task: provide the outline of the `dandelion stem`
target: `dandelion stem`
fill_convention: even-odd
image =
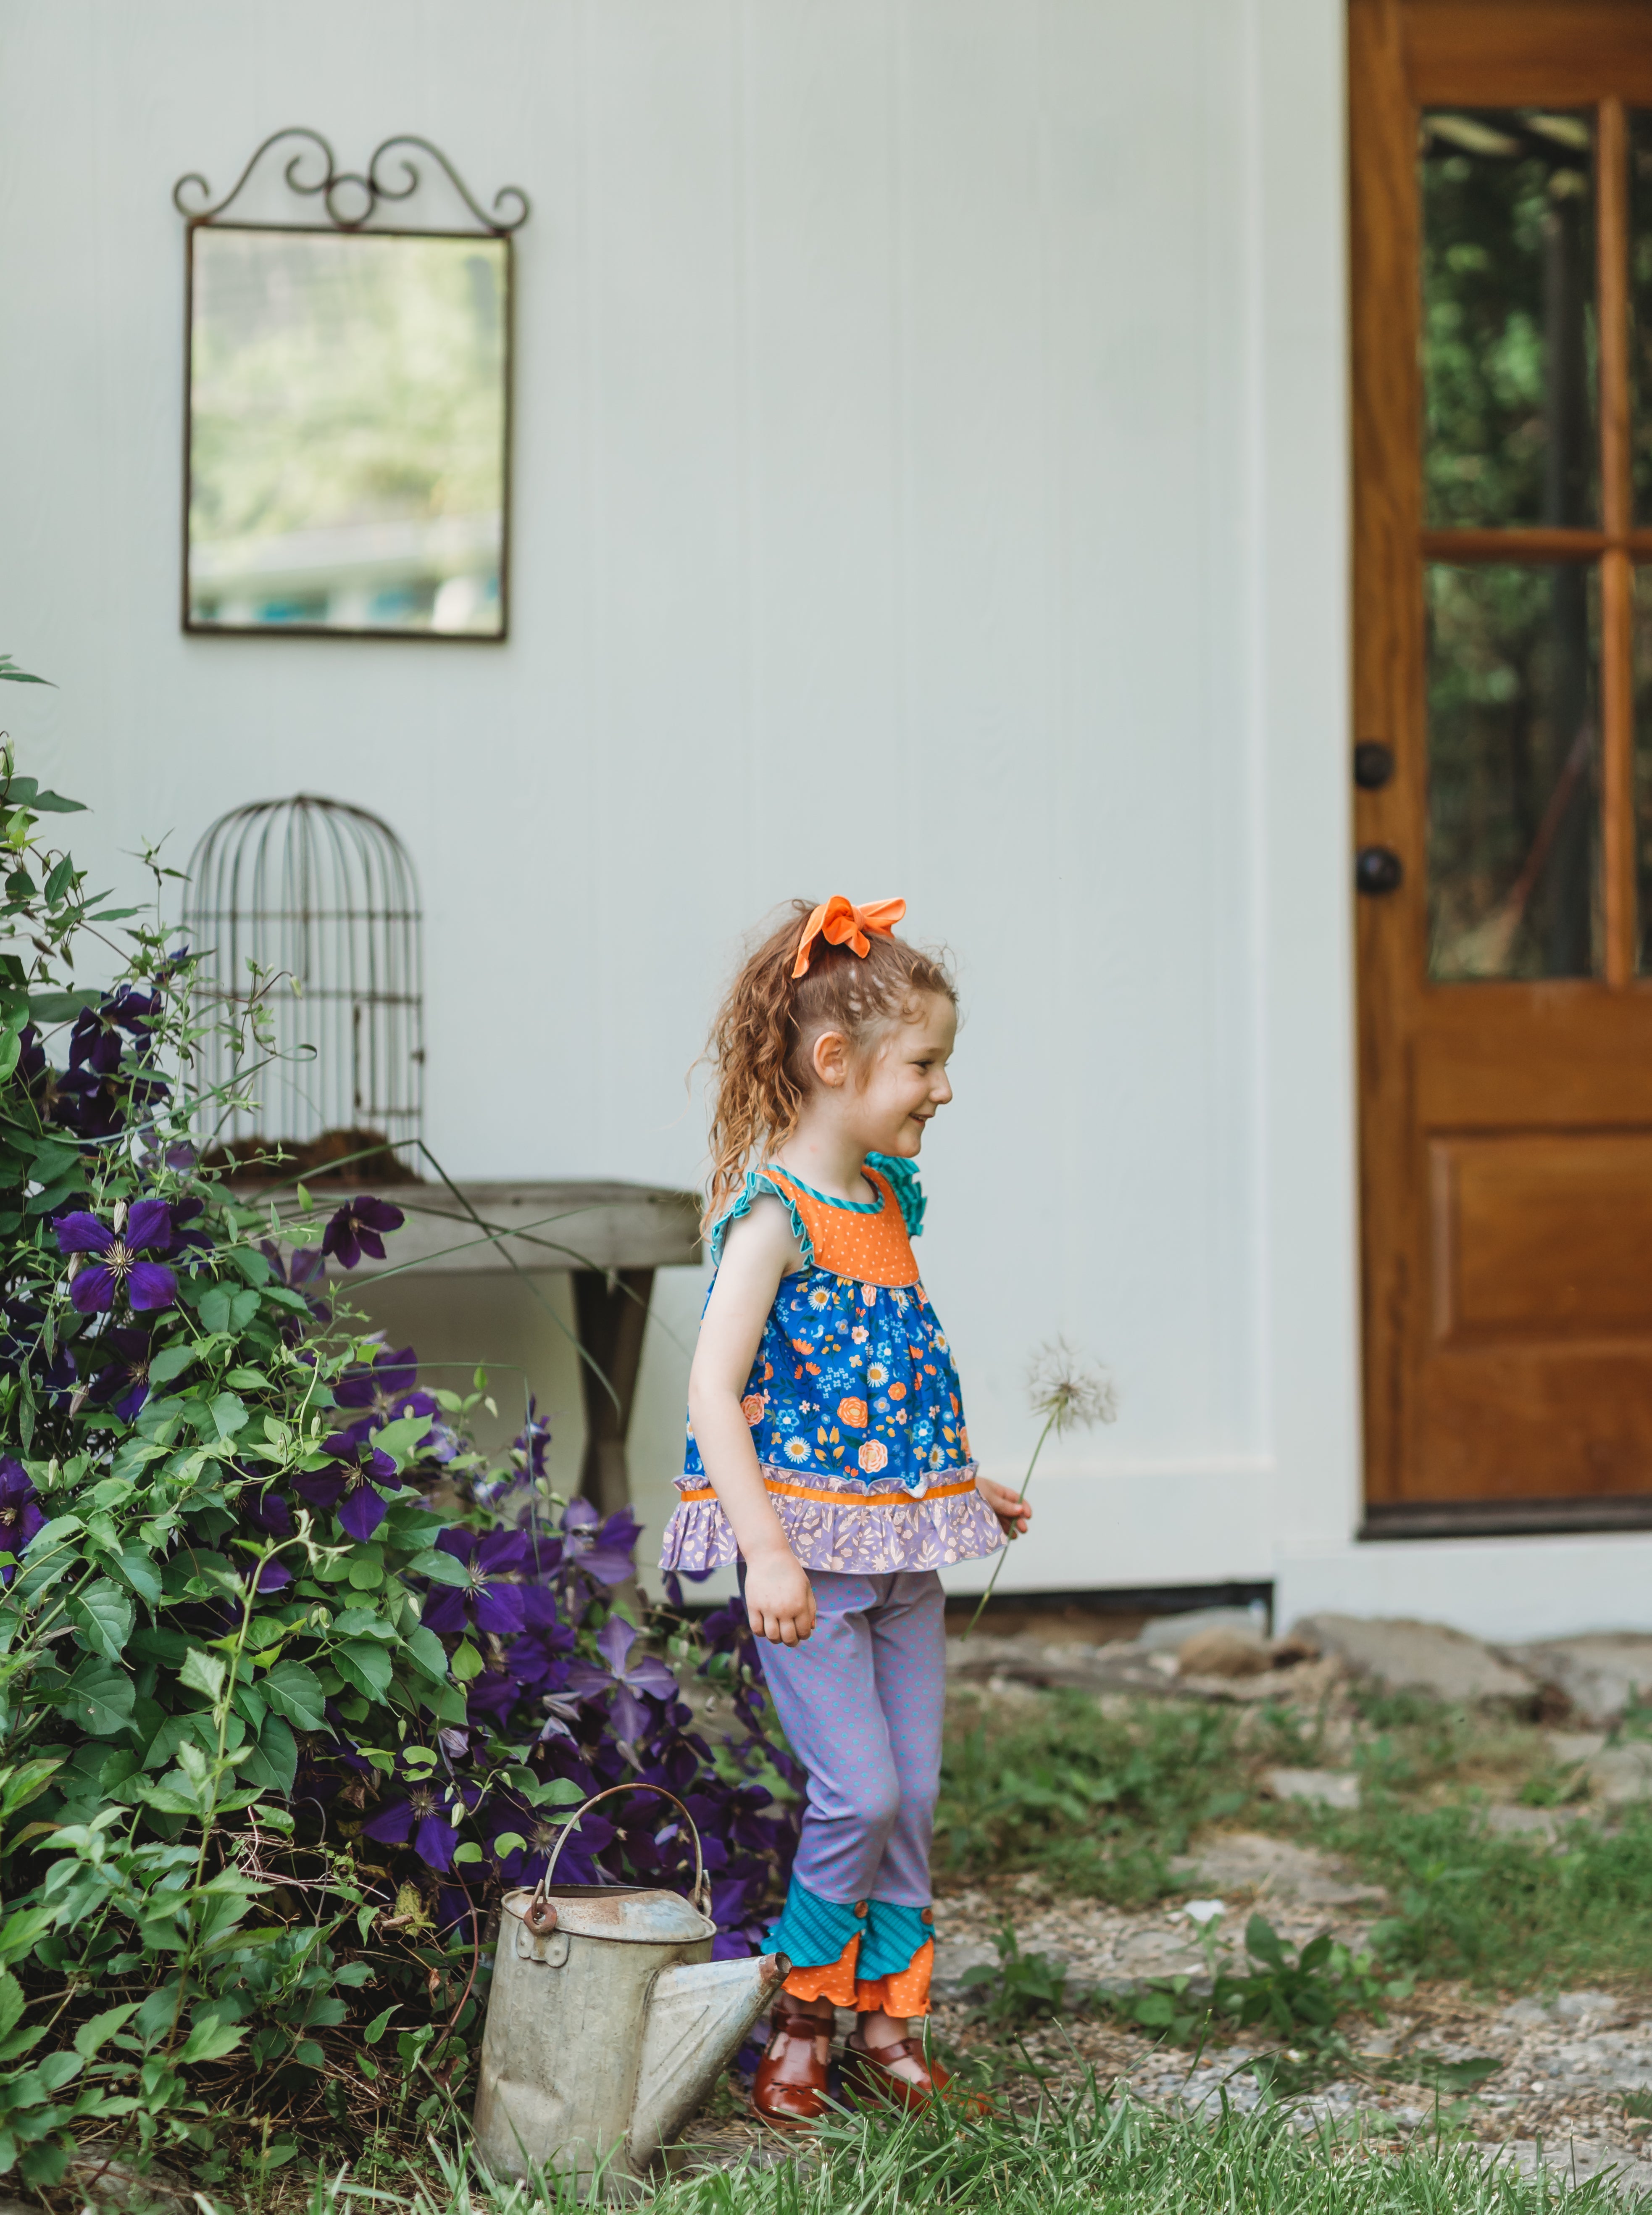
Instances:
[[[962,1635],[967,1641],[977,1624],[995,1586],[1007,1555],[1011,1540],[1006,1533],[1005,1546],[1000,1550],[991,1577]],[[1026,1473],[1019,1489],[1017,1497],[1024,1499],[1030,1486],[1043,1446],[1051,1430],[1056,1427],[1061,1409],[1055,1407],[1049,1414],[1034,1448]]]

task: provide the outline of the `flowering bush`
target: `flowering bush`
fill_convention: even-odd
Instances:
[[[267,2160],[272,2126],[366,2131],[460,2094],[486,1987],[487,1919],[504,1888],[536,1877],[580,1799],[621,1779],[660,1782],[684,1800],[702,1831],[723,1954],[750,1950],[791,1857],[797,1771],[768,1739],[742,1615],[725,1610],[704,1634],[627,1601],[637,1525],[550,1492],[544,1427],[533,1414],[503,1465],[492,1468],[465,1436],[483,1382],[467,1397],[421,1383],[413,1355],[367,1336],[323,1272],[380,1253],[401,1211],[366,1195],[326,1213],[254,1200],[201,1163],[195,1135],[241,1100],[200,1091],[192,960],[157,927],[87,894],[83,873],[44,840],[40,819],[75,807],[18,775],[0,752],[0,2170],[49,2187],[89,2137],[189,2150],[205,2176],[223,2173],[225,2119],[246,2120]],[[683,1834],[642,1795],[570,1832],[558,1874],[682,1885],[692,1862]],[[713,1747],[678,1692],[685,1669],[724,1684],[738,1731]],[[74,961],[91,942],[120,972],[106,991],[74,988]],[[240,1040],[249,1068],[270,1046],[256,1003]]]

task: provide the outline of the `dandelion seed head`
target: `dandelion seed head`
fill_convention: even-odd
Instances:
[[[1086,1360],[1062,1337],[1042,1346],[1033,1356],[1028,1370],[1029,1400],[1033,1414],[1048,1420],[1058,1434],[1074,1427],[1112,1422],[1117,1417],[1117,1396],[1111,1377],[1104,1365]]]

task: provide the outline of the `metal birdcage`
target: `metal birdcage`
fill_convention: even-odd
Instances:
[[[215,1126],[214,1142],[243,1152],[257,1142],[285,1144],[306,1168],[375,1138],[395,1144],[420,1136],[423,1072],[421,923],[413,867],[393,831],[377,815],[344,802],[302,794],[289,799],[251,803],[221,817],[203,836],[191,858],[186,922],[190,946],[201,954],[200,986],[205,1004],[244,1009],[259,990],[273,1021],[277,1056],[250,1080],[259,1105]],[[216,1034],[205,1042],[208,1085],[236,1082],[235,1050],[230,1038]],[[403,1148],[404,1174],[416,1174],[415,1163]]]

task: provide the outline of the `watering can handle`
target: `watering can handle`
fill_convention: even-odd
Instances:
[[[645,1782],[621,1782],[590,1796],[572,1816],[556,1842],[546,1869],[535,1888],[534,1905],[546,1898],[562,1848],[585,1813],[601,1801],[619,1793],[639,1790],[654,1793],[666,1799],[678,1809],[688,1828],[695,1852],[695,1877],[690,1897],[693,1904],[703,1916],[710,1916],[710,1885],[705,1871],[700,1837],[693,1819],[686,1807],[676,1795],[658,1786]]]

